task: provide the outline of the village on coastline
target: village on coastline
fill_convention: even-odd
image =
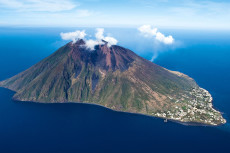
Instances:
[[[212,99],[213,101],[213,99],[210,93],[206,90],[202,88],[193,88],[191,92],[190,93],[194,98],[186,103],[182,102],[178,100],[174,103],[178,103],[180,105],[177,105],[170,110],[153,113],[151,115],[162,118],[166,118],[165,122],[167,122],[167,119],[174,120],[182,122],[194,122],[203,124],[208,125],[212,125],[214,126],[224,124],[226,123],[226,121],[222,116],[222,114],[213,108]],[[186,98],[190,98],[185,95],[183,95]],[[173,99],[170,97],[169,97],[169,98]]]

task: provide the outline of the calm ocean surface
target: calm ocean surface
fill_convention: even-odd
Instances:
[[[176,41],[175,47],[167,47],[157,44],[153,45],[152,41],[139,35],[136,29],[104,29],[117,39],[120,45],[130,49],[146,59],[150,60],[153,55],[153,50],[158,50],[158,56],[154,62],[169,69],[180,71],[194,78],[200,86],[210,91],[214,99],[213,103],[215,108],[222,112],[228,123],[219,127],[197,126],[187,126],[172,122],[164,123],[162,119],[141,115],[117,112],[105,108],[100,106],[85,104],[44,104],[12,101],[13,92],[6,89],[0,88],[0,153],[90,153],[141,153],[166,152],[197,153],[201,152],[218,153],[229,153],[230,137],[230,35],[230,31],[171,30],[159,29],[166,34],[172,34]],[[28,68],[53,52],[58,48],[66,43],[60,39],[59,33],[69,31],[77,30],[77,28],[70,28],[66,29],[56,28],[6,28],[0,27],[0,80],[3,80],[16,74]],[[93,35],[94,29],[87,29],[87,32]]]

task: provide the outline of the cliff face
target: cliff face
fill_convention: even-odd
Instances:
[[[201,90],[194,80],[182,73],[170,71],[140,57],[133,52],[120,46],[115,46],[108,47],[107,44],[96,46],[94,52],[86,48],[84,40],[80,40],[73,44],[69,43],[59,49],[53,54],[27,70],[15,76],[4,81],[0,82],[0,86],[16,91],[16,93],[13,98],[20,101],[29,101],[49,103],[60,102],[74,102],[95,103],[115,110],[140,113],[183,121],[190,122],[197,122],[215,125],[225,123],[220,113],[213,109],[210,101],[211,95],[205,90]]]

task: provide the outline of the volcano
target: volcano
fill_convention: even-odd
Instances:
[[[215,110],[212,105],[212,98],[208,91],[199,87],[193,79],[183,73],[168,70],[149,61],[137,55],[130,50],[117,45],[109,46],[105,40],[103,44],[95,46],[94,50],[88,49],[84,40],[80,39],[75,43],[70,42],[59,49],[51,55],[35,65],[21,73],[6,80],[0,82],[0,86],[12,90],[16,92],[12,99],[19,101],[27,101],[47,103],[63,103],[72,102],[91,103],[101,105],[116,111],[120,111],[138,113],[185,122],[193,122],[214,125],[222,124],[226,122],[221,113]]]

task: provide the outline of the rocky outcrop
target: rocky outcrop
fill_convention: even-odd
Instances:
[[[23,72],[4,81],[0,82],[0,86],[16,91],[16,93],[13,98],[20,101],[30,101],[48,103],[81,102],[86,103],[92,103],[100,105],[119,111],[139,113],[187,122],[195,122],[213,125],[218,125],[226,122],[220,113],[212,108],[212,103],[211,95],[205,90],[199,87],[193,79],[186,75],[179,72],[170,71],[140,57],[130,50],[117,45],[109,46],[106,43],[102,45],[97,45],[93,51],[86,48],[84,40],[78,40],[75,44],[71,42],[60,48],[54,53],[40,62]]]

